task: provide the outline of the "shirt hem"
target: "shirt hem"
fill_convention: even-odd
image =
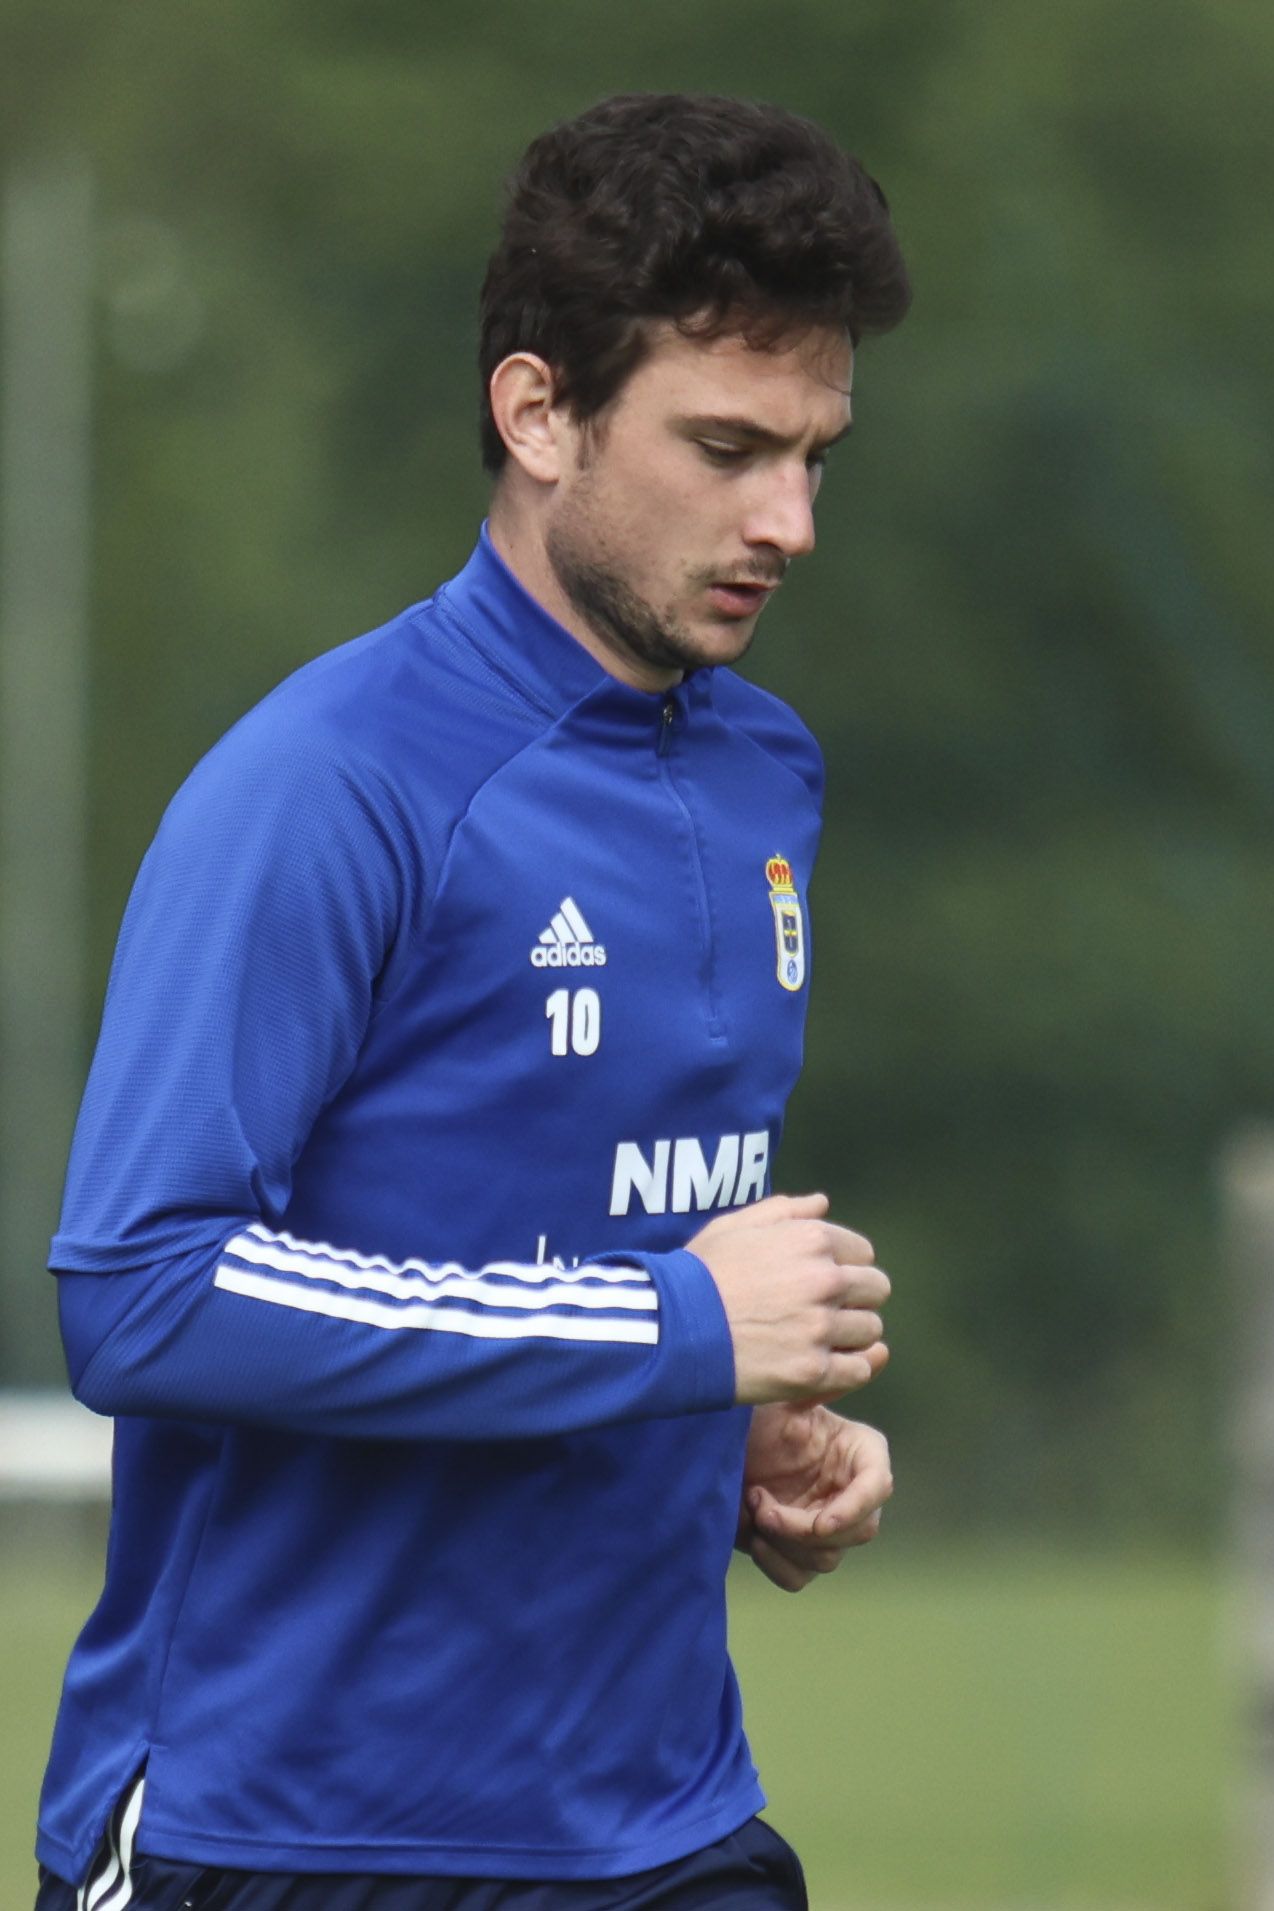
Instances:
[[[64,1841],[49,1834],[40,1828],[37,1832],[34,1848],[34,1853],[37,1863],[73,1888],[80,1882],[89,1861],[77,1862],[76,1854]]]
[[[329,1872],[512,1879],[581,1880],[620,1877],[674,1861],[728,1836],[762,1809],[766,1801],[756,1782],[708,1815],[631,1846],[551,1848],[494,1845],[486,1842],[470,1846],[423,1842],[416,1844],[351,1844],[321,1841],[291,1843],[200,1834],[168,1821],[155,1822],[148,1813],[138,1838],[138,1850],[166,1860],[254,1871]],[[38,1853],[51,1870],[58,1866]]]

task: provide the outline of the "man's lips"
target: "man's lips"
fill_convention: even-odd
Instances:
[[[759,610],[773,590],[778,587],[778,581],[760,582],[749,580],[718,580],[709,586],[708,595],[715,608],[731,616],[740,617],[750,615]]]

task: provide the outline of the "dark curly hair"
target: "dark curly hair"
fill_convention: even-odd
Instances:
[[[649,94],[613,96],[535,139],[511,179],[501,240],[489,263],[481,297],[482,451],[485,468],[498,474],[507,453],[490,411],[489,382],[495,367],[513,351],[533,351],[554,367],[559,400],[581,421],[597,416],[619,391],[648,350],[650,320],[669,320],[700,337],[736,331],[763,348],[809,326],[844,327],[853,341],[900,323],[910,303],[910,286],[884,194],[873,178],[814,123],[772,105],[707,95]]]

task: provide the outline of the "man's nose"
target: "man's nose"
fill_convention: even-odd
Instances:
[[[762,495],[755,502],[744,529],[745,540],[753,547],[767,545],[778,550],[788,560],[810,553],[816,544],[810,474],[803,465],[797,469],[774,474]]]

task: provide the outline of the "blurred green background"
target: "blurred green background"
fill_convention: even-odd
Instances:
[[[126,888],[170,790],[231,720],[296,664],[422,596],[464,560],[486,502],[476,449],[475,296],[499,214],[499,183],[534,132],[612,90],[698,88],[773,98],[822,121],[888,190],[917,289],[906,326],[861,352],[853,444],[838,453],[819,504],[820,550],[768,614],[748,668],[811,718],[829,758],[828,832],[813,904],[817,950],[806,1075],[793,1107],[780,1180],[827,1187],[894,1274],[893,1364],[861,1408],[891,1432],[899,1471],[892,1558],[865,1557],[798,1604],[746,1588],[738,1605],[755,1683],[794,1821],[828,1789],[825,1837],[846,1847],[838,1903],[1223,1904],[1224,1681],[1203,1619],[1218,1610],[1228,1341],[1215,1197],[1217,1150],[1241,1123],[1273,1108],[1274,652],[1269,623],[1274,260],[1268,232],[1274,15],[1265,0],[801,0],[647,0],[642,7],[444,0],[0,0],[0,149],[6,173],[79,154],[95,197],[90,911],[85,1059]],[[12,1269],[0,1379],[50,1375],[41,1276]],[[944,1748],[983,1803],[968,1813],[928,1780]],[[1116,1676],[1149,1648],[1180,1699]],[[36,1554],[6,1569],[12,1602],[41,1580]],[[31,1228],[48,1235],[51,1196],[33,1189]],[[983,1696],[956,1730],[963,1679]],[[1085,1797],[1107,1832],[1074,1831]],[[1139,1773],[1141,1804],[1110,1805]]]

